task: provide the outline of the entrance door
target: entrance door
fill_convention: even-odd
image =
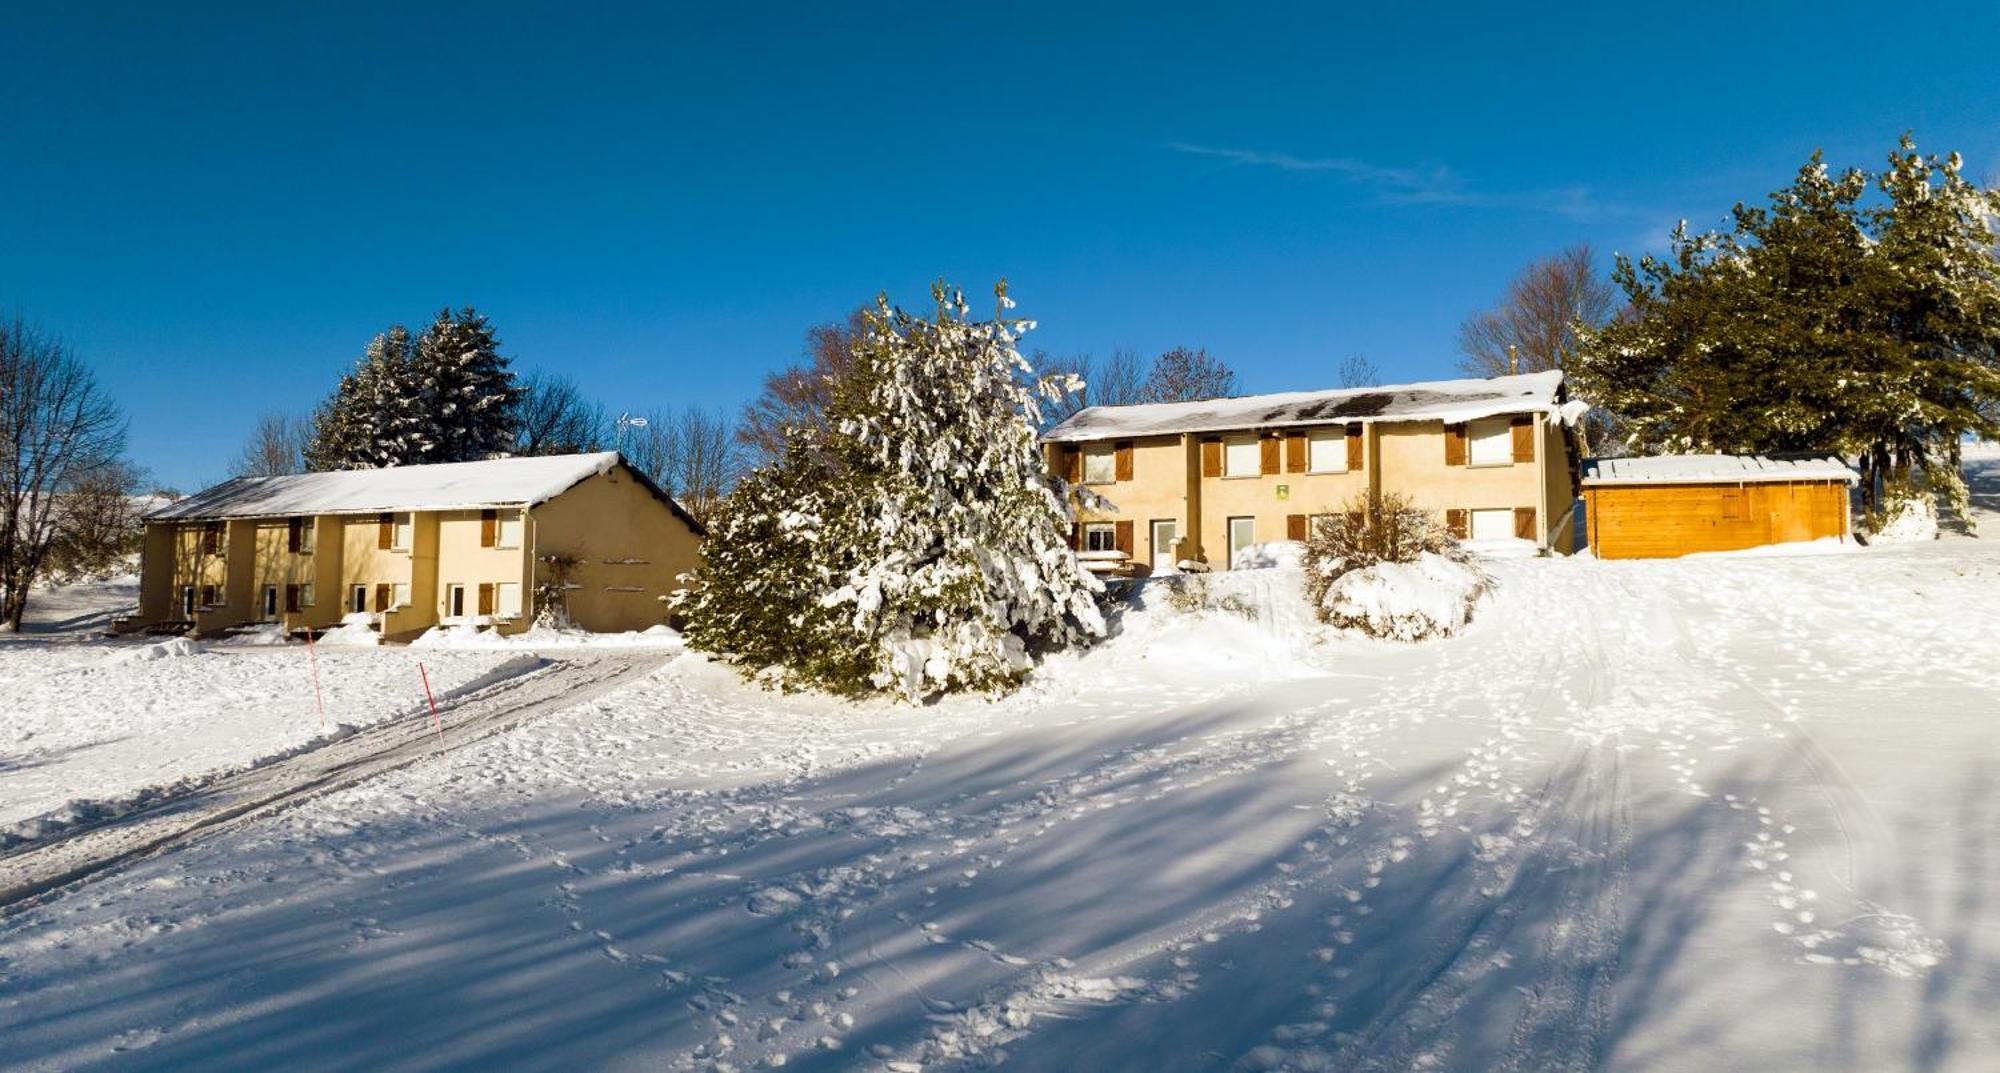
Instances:
[[[448,585],[447,592],[447,615],[453,618],[462,618],[465,614],[465,587],[461,584]]]
[[[265,586],[262,591],[261,612],[261,620],[267,622],[276,621],[278,616],[278,589],[274,586]]]
[[[182,619],[189,621],[193,621],[196,604],[196,588],[192,586],[185,586],[182,590]]]
[[[1176,569],[1175,543],[1178,538],[1176,519],[1153,520],[1150,524],[1150,540],[1152,556],[1152,569],[1154,573],[1170,573]]]
[[[1233,517],[1228,519],[1229,561],[1232,569],[1239,552],[1255,543],[1255,530],[1254,517]]]

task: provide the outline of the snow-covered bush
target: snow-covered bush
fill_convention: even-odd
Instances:
[[[854,695],[887,691],[914,700],[941,692],[1002,689],[1022,679],[1037,653],[1090,642],[1104,633],[1099,582],[1084,570],[1066,540],[1072,517],[1061,488],[1046,475],[1036,442],[1040,395],[1064,389],[1052,382],[1037,387],[1015,344],[1032,323],[1005,315],[1012,304],[998,288],[1001,312],[991,321],[970,321],[962,294],[938,284],[932,318],[914,317],[879,298],[852,353],[852,367],[833,385],[824,428],[797,429],[782,455],[744,479],[716,512],[703,546],[702,563],[674,607],[687,617],[687,639],[766,681]]]
[[[1308,601],[1322,621],[1337,628],[1356,630],[1373,637],[1406,640],[1451,636],[1465,626],[1478,599],[1490,588],[1490,581],[1473,563],[1439,519],[1430,512],[1416,509],[1404,497],[1391,493],[1377,497],[1359,496],[1342,511],[1317,522],[1304,546],[1303,561]]]
[[[1926,486],[1913,481],[1888,481],[1883,492],[1881,509],[1869,512],[1862,518],[1862,528],[1871,544],[1921,543],[1937,539],[1939,532],[1937,497]]]

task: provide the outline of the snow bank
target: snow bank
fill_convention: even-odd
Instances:
[[[1490,585],[1477,567],[1427,551],[1410,563],[1383,562],[1344,574],[1333,582],[1325,596],[1323,609],[1330,625],[1359,631],[1373,637],[1410,641],[1455,635],[1468,623],[1474,604]]]
[[[1885,544],[1921,543],[1937,540],[1939,535],[1938,515],[1935,502],[1930,496],[1913,496],[1899,500],[1891,506],[1877,529],[1870,537],[1871,544]]]
[[[104,661],[111,665],[148,662],[165,659],[187,658],[200,655],[207,650],[202,643],[186,638],[173,638],[134,649],[115,653]]]
[[[665,625],[656,625],[645,630],[614,633],[599,633],[573,628],[536,627],[517,634],[502,634],[493,629],[466,624],[431,628],[411,643],[410,648],[432,650],[483,650],[516,651],[551,648],[657,648],[677,650],[683,647],[682,635]]]
[[[217,642],[220,646],[243,647],[278,646],[290,644],[291,639],[281,624],[273,623],[263,623],[244,628]]]
[[[1286,540],[1249,545],[1237,551],[1231,561],[1231,570],[1279,568],[1294,568],[1300,566],[1305,548],[1302,542]]]

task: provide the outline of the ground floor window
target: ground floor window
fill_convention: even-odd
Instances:
[[[1084,526],[1084,551],[1117,551],[1115,525],[1111,523],[1089,523]]]
[[[351,587],[350,593],[349,612],[354,613],[365,613],[368,609],[368,587],[363,584],[356,584]]]
[[[521,588],[519,583],[511,582],[502,582],[497,585],[497,614],[505,618],[514,618],[522,615]]]
[[[1515,537],[1514,511],[1510,509],[1476,509],[1471,511],[1470,537],[1474,540],[1505,540]]]
[[[278,601],[278,590],[276,586],[267,585],[263,588],[261,604],[261,618],[266,621],[272,621],[277,618],[279,606]]]

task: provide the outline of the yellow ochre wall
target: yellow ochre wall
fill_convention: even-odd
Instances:
[[[581,560],[573,573],[567,602],[571,621],[581,628],[602,632],[641,630],[667,622],[667,608],[660,598],[679,588],[678,576],[696,567],[700,537],[681,518],[626,469],[615,468],[590,478],[531,510],[528,532],[534,556],[565,554]],[[524,600],[533,615],[532,593]]]

